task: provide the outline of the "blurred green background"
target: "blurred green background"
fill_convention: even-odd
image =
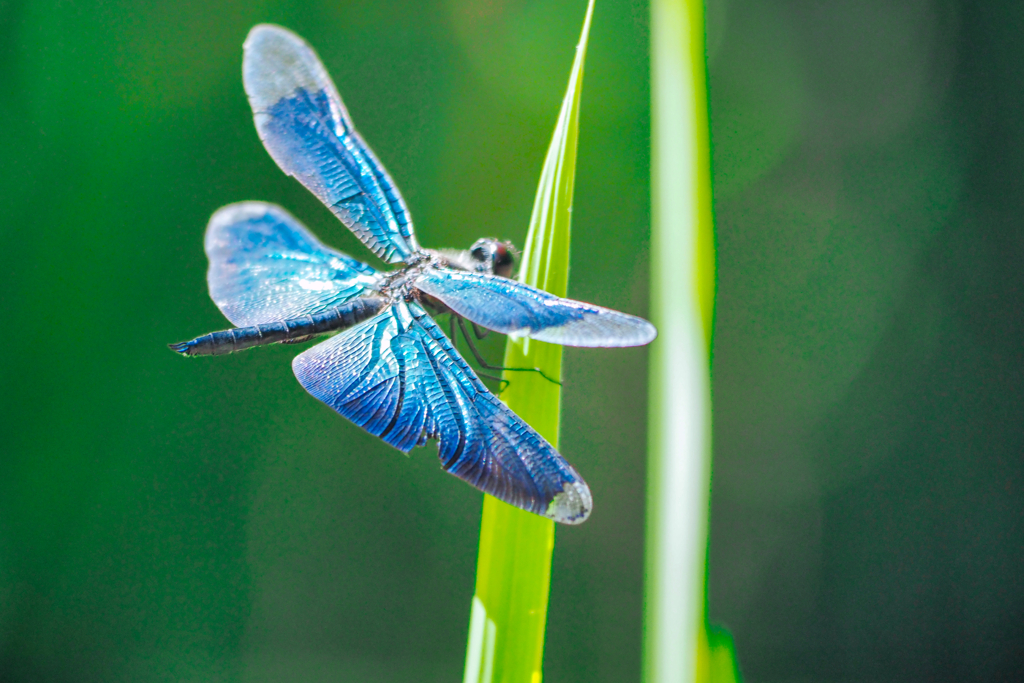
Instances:
[[[294,348],[269,348],[217,359],[183,360],[164,346],[226,325],[206,293],[202,234],[209,215],[222,204],[251,198],[282,203],[329,243],[374,264],[366,249],[306,191],[278,170],[258,142],[240,80],[241,42],[254,22],[280,22],[305,36],[320,52],[361,130],[401,186],[427,246],[465,246],[483,234],[521,241],[585,8],[583,0],[272,2],[0,1],[0,307],[6,327],[0,346],[0,681],[461,681],[481,503],[479,493],[439,470],[433,446],[402,457],[305,394],[290,372]],[[929,0],[711,0],[708,33],[719,265],[714,375],[716,441],[709,582],[709,617],[731,629],[747,681],[1010,681],[1024,672],[1024,228],[1024,3]],[[546,681],[637,681],[640,667],[646,351],[568,350],[562,449],[595,491],[596,509],[585,526],[558,529],[545,664]],[[584,88],[570,295],[634,313],[646,311],[649,208],[647,5],[601,0],[595,12]]]

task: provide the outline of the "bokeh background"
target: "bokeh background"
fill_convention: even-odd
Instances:
[[[522,242],[538,175],[578,36],[584,0],[134,1],[0,0],[0,310],[5,328],[0,341],[0,681],[461,681],[481,503],[480,494],[439,470],[432,446],[404,458],[308,397],[290,374],[291,348],[269,348],[217,359],[183,360],[164,346],[226,325],[206,294],[202,235],[208,215],[225,203],[254,198],[282,203],[326,241],[372,263],[372,257],[317,201],[275,167],[256,137],[240,79],[241,42],[254,22],[281,22],[305,36],[322,55],[361,130],[402,187],[426,246],[463,246],[486,234]],[[1011,0],[710,0],[708,37],[719,272],[714,364],[715,452],[709,582],[709,617],[731,630],[748,681],[1007,681],[1024,679],[1024,315],[1024,40],[1024,4]],[[622,682],[640,679],[646,351],[567,351],[562,450],[589,480],[598,504],[585,526],[558,530],[545,663],[547,681]],[[570,295],[631,312],[646,312],[649,221],[648,9],[645,3],[598,0],[584,88]]]

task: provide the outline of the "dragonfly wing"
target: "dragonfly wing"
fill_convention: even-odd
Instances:
[[[355,233],[377,256],[390,263],[405,260],[418,249],[409,212],[395,185],[377,158],[355,130],[336,88],[313,49],[294,33],[278,26],[264,24],[253,27],[244,43],[243,80],[259,135],[269,153],[283,171],[301,182]]]
[[[580,523],[589,515],[593,503],[589,489],[580,476],[551,445],[503,404],[480,381],[439,328],[417,303],[399,302],[377,316],[298,355],[293,362],[294,375],[308,392],[342,415],[405,453],[428,438],[438,439],[442,468],[481,490],[517,507],[566,523]]]
[[[495,331],[515,336],[524,336],[561,345],[583,347],[623,347],[644,345],[656,338],[657,330],[645,319],[586,303],[559,297],[516,281],[495,276],[443,269],[430,268],[423,272],[415,283],[416,288],[438,299],[462,317]]]
[[[211,298],[232,323],[241,327],[322,312],[370,291],[377,283],[378,276],[373,268],[322,244],[296,219],[279,206],[261,202],[243,202],[222,207],[211,217],[205,237],[205,248],[209,261],[208,281]]]

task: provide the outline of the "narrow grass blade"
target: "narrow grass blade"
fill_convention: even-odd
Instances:
[[[507,505],[490,496],[485,496],[464,683],[540,683],[554,535],[554,522]],[[585,54],[593,7],[590,0],[568,87],[542,171],[520,269],[520,280],[563,297],[567,293],[571,212],[574,185],[580,97]],[[509,406],[557,448],[560,414],[560,387],[534,373],[506,373],[510,384],[501,397]],[[505,357],[506,367],[538,367],[549,377],[561,379],[562,347],[521,338],[509,341]]]
[[[644,627],[644,680],[648,683],[735,680],[735,667],[730,640],[708,632],[705,623],[705,572],[711,461],[711,408],[710,353],[714,304],[715,268],[703,0],[651,0],[652,133],[652,281],[651,316],[660,333],[651,350],[646,575]]]

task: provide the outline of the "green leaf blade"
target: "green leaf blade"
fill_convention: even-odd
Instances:
[[[464,683],[540,683],[555,525],[551,520],[514,508],[490,496],[485,497]],[[585,55],[594,2],[590,0],[569,83],[541,175],[520,268],[519,280],[562,297],[567,294],[572,201],[574,189],[580,99]],[[561,387],[534,372],[505,372],[509,384],[502,397],[506,404],[557,448],[559,435]],[[527,339],[508,340],[504,365],[516,368],[539,368],[548,377],[561,380],[562,347]]]

